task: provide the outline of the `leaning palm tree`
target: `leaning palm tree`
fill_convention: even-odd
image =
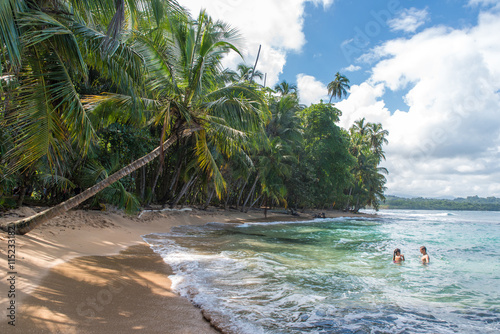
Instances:
[[[167,18],[151,31],[137,32],[133,41],[135,50],[144,57],[148,72],[146,83],[146,95],[143,99],[145,105],[157,111],[156,120],[164,125],[159,147],[76,196],[54,207],[35,215],[1,227],[5,230],[12,229],[19,234],[24,234],[50,219],[76,206],[123,177],[140,168],[162,154],[176,141],[194,134],[196,152],[200,168],[214,177],[218,192],[222,192],[224,182],[209,149],[209,141],[227,155],[243,143],[246,132],[258,128],[262,122],[262,101],[252,85],[244,84],[225,85],[222,76],[221,58],[231,50],[238,51],[233,42],[237,36],[237,32],[222,22],[212,20],[209,16],[202,12],[196,21],[179,13]],[[85,100],[93,110],[107,103],[119,103],[122,108],[127,105],[134,109],[133,99],[123,94],[108,94],[104,96],[89,97]]]
[[[329,104],[333,98],[333,97],[337,97],[339,99],[343,96],[347,96],[347,91],[350,87],[348,78],[338,72],[335,75],[335,79],[328,84],[327,87],[328,91],[328,95],[330,95],[330,99]]]

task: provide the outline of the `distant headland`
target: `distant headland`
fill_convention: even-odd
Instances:
[[[492,197],[483,198],[476,196],[469,196],[465,198],[445,199],[440,199],[424,198],[420,197],[416,198],[405,198],[389,195],[387,195],[384,203],[380,205],[380,209],[404,209],[427,210],[459,210],[482,211],[500,211],[500,198]]]

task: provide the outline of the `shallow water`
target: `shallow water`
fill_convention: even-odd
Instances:
[[[177,291],[208,311],[216,322],[237,333],[500,333],[500,212],[465,212],[386,210],[380,212],[378,219],[326,219],[309,222],[266,223],[235,226],[212,223],[202,226],[185,226],[176,228],[169,234],[146,235],[145,239],[177,273],[171,278]],[[397,246],[407,258],[403,264],[392,264],[392,252]],[[426,245],[432,262],[428,265],[421,264],[419,249],[421,245]]]

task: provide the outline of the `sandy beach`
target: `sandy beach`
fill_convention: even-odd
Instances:
[[[207,211],[193,209],[189,211],[146,211],[139,215],[129,216],[119,211],[71,211],[34,230],[27,235],[11,238],[5,233],[0,234],[0,278],[0,333],[127,333],[140,332],[149,333],[219,333],[203,316],[201,310],[173,292],[168,277],[173,271],[142,239],[142,235],[158,232],[169,232],[172,227],[182,225],[200,225],[210,222],[235,223],[268,220],[312,219],[312,214],[303,214],[299,218],[276,213],[269,213],[266,219],[261,211],[245,213],[212,209]],[[11,221],[30,215],[42,209],[24,207],[4,214],[0,218],[0,223]],[[8,244],[15,245],[15,261],[8,261]],[[347,216],[351,214],[339,212],[327,212],[327,217]]]

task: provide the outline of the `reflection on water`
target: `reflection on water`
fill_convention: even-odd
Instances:
[[[202,227],[186,226],[177,228],[167,235],[154,234],[144,237],[178,273],[172,278],[177,290],[208,311],[215,320],[225,324],[230,331],[245,333],[360,333],[371,332],[394,333],[498,333],[500,329],[500,232],[499,213],[419,211],[394,211],[382,211],[380,219],[340,219],[298,223],[248,224],[240,227],[213,223]],[[431,258],[430,265],[421,265],[419,248],[422,244],[426,245]],[[407,258],[403,264],[392,264],[392,252],[397,246]]]

